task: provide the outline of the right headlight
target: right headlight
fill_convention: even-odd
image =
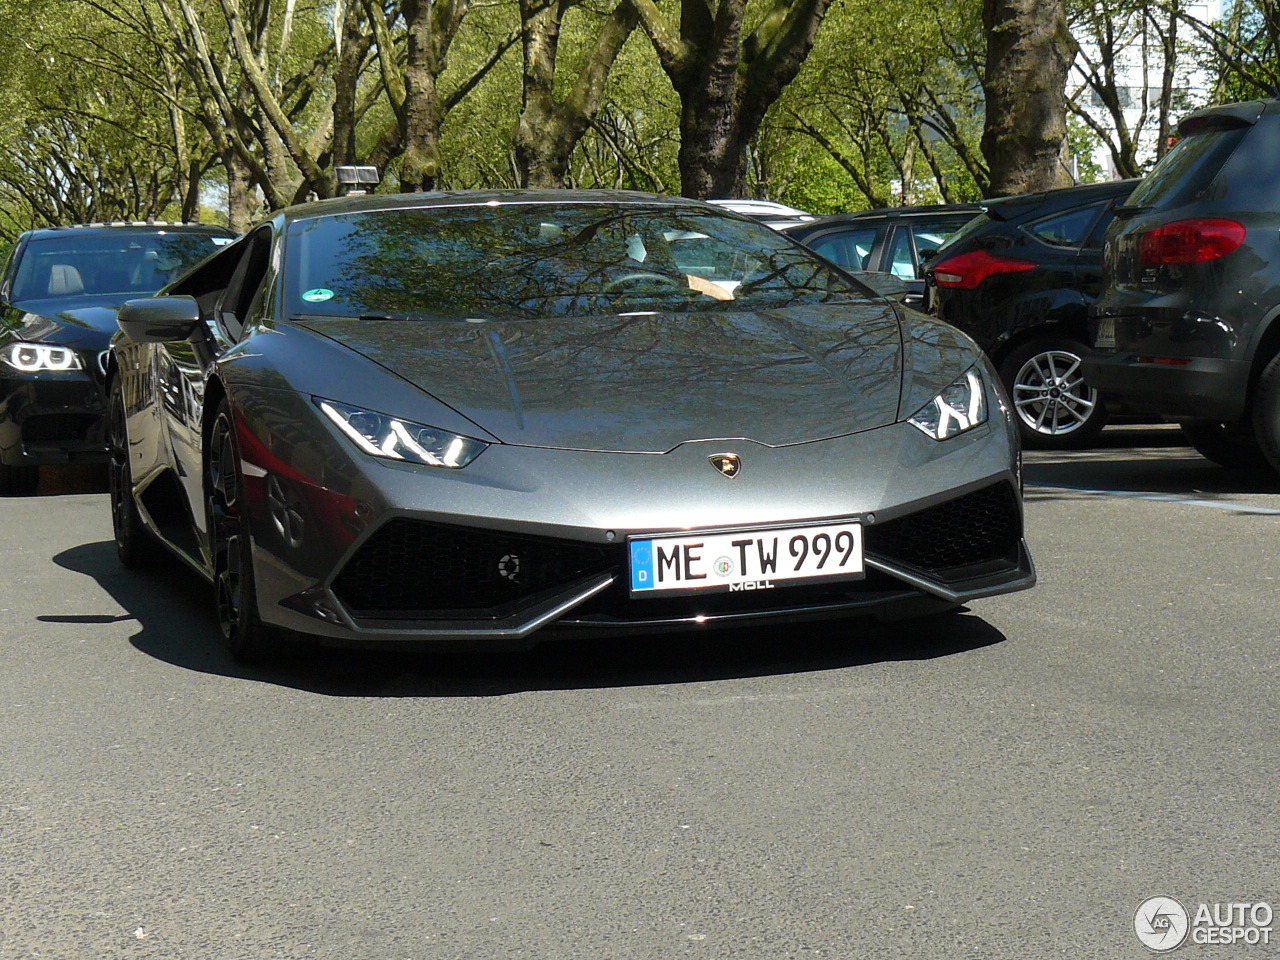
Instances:
[[[986,388],[979,367],[975,365],[908,419],[910,423],[935,440],[946,440],[963,433],[987,421]]]
[[[465,467],[490,446],[486,442],[425,425],[331,400],[313,397],[317,406],[362,451],[376,457],[455,469]]]
[[[21,343],[14,343],[0,350],[0,360],[13,369],[24,373],[43,372],[63,372],[83,369],[83,363],[76,352],[68,348],[43,344]]]

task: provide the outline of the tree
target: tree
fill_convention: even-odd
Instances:
[[[986,107],[982,149],[990,170],[989,195],[1013,194],[1050,188],[1070,182],[1060,161],[1067,132],[1064,90],[1069,69],[1077,48],[1069,32],[1065,14],[1065,0],[983,0],[983,24],[988,46],[983,85]]]
[[[773,0],[753,29],[746,31],[747,1],[735,0],[680,0],[679,25],[672,25],[653,0],[630,0],[663,68],[680,99],[680,144],[678,160],[683,195],[701,199],[742,196],[745,192],[747,148],[771,106],[797,74],[809,52],[831,0]]]
[[[627,0],[620,0],[599,27],[596,41],[566,96],[556,98],[557,63],[564,16],[580,0],[520,0],[523,41],[523,107],[514,133],[514,151],[522,187],[563,187],[573,151],[598,115],[608,75],[637,22],[635,10]]]

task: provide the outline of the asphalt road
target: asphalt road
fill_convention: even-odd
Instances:
[[[1276,604],[1280,482],[1218,469],[1177,444],[1174,431],[1111,430],[1096,452],[1028,456],[1029,536],[1042,580],[1033,592],[975,603],[968,614],[876,627],[854,622],[733,635],[555,646],[501,658],[329,653],[293,668],[242,669],[220,653],[204,586],[179,569],[129,574],[114,562],[105,494],[96,470],[48,476],[40,497],[0,502],[0,958],[421,960],[425,958],[974,958],[1136,958],[1153,956],[1133,933],[1138,902],[1161,893],[1187,904],[1267,901],[1280,911],[1280,766]],[[1173,956],[1192,958],[1276,957],[1280,947],[1183,945]]]

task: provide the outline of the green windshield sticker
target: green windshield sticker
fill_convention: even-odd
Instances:
[[[334,297],[334,291],[326,288],[316,288],[305,291],[302,295],[303,301],[314,303],[328,301]]]

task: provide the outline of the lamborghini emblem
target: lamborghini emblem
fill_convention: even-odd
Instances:
[[[741,460],[735,453],[711,455],[708,459],[711,463],[721,474],[730,479],[736,478],[741,469]]]

